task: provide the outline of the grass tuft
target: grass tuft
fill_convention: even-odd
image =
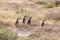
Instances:
[[[44,5],[44,8],[52,8],[56,6],[56,5],[51,3],[47,3],[48,4]]]

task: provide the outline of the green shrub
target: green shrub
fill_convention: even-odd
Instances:
[[[28,10],[24,8],[19,9],[16,13],[17,13],[17,14],[28,15],[28,16],[32,14],[32,11]]]
[[[0,30],[0,40],[16,40],[17,37],[16,34],[5,28],[1,27]]]
[[[44,1],[38,1],[34,3],[44,5],[47,3]]]
[[[50,3],[46,3],[48,4],[44,5],[44,8],[51,8],[55,7],[55,4]]]
[[[24,9],[23,8],[16,11],[17,14],[23,13],[22,14],[24,13]]]

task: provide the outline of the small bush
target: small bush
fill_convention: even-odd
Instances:
[[[55,5],[56,4],[48,3],[43,7],[46,8],[53,8]]]
[[[60,6],[60,1],[59,0],[56,0],[49,2],[52,3],[56,5],[56,6]]]
[[[18,14],[27,15],[28,16],[32,14],[32,11],[22,8],[23,9],[19,9],[16,13]]]
[[[37,1],[36,4],[46,5],[45,4],[47,3],[44,1]]]
[[[5,28],[1,27],[0,30],[0,40],[16,40],[17,37],[16,34]]]

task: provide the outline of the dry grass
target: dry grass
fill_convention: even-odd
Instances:
[[[14,2],[11,2],[12,0],[10,2],[6,3],[6,1],[5,2],[6,4],[4,4],[4,2],[1,4],[1,7],[0,7],[1,9],[0,10],[3,10],[1,11],[2,13],[0,13],[0,24],[6,26],[6,27],[13,27],[16,20],[19,17],[19,18],[23,18],[24,15],[27,15],[29,17],[29,16],[32,16],[32,20],[33,20],[33,22],[37,23],[37,24],[40,23],[42,19],[44,19],[45,15],[47,14],[48,17],[47,17],[47,19],[51,19],[52,18],[52,20],[54,19],[54,20],[60,20],[60,13],[59,14],[57,12],[59,12],[60,11],[60,6],[59,7],[54,7],[55,5],[54,4],[47,4],[46,7],[50,8],[50,9],[43,8],[42,5],[37,5],[37,4],[35,4],[36,0],[34,0],[35,2],[32,2],[32,5],[31,2],[25,1],[24,0],[19,0],[18,2],[17,0],[13,0],[13,1],[15,1],[15,3]],[[46,22],[47,23],[45,26],[45,27],[42,27],[40,26],[41,28],[40,29],[36,29],[34,31],[32,31],[32,34],[29,37],[18,37],[16,40],[59,40],[60,39],[60,34],[59,33],[60,31],[59,30],[60,30],[60,23],[57,24],[54,24],[52,23],[53,21],[51,22],[51,20],[48,21]],[[41,4],[39,1],[37,1],[38,4]],[[43,3],[44,1],[41,3],[45,5],[45,3]],[[52,28],[52,31],[50,31],[50,28]],[[1,30],[5,31],[3,29],[0,30],[2,32]],[[52,10],[50,12],[48,10]],[[10,15],[8,11],[10,11]],[[4,11],[7,11],[6,13]],[[4,5],[2,5],[3,3]],[[7,7],[6,5],[8,5]],[[14,12],[12,12],[13,10]],[[53,12],[55,12],[54,14]],[[56,12],[57,14],[55,14]],[[35,33],[33,33],[35,31]],[[14,38],[13,40],[15,40]],[[22,2],[22,3],[19,3]],[[10,3],[12,3],[10,4]],[[4,6],[5,5],[5,7]],[[13,5],[15,5],[13,6]],[[16,6],[18,6],[16,7]],[[10,8],[11,7],[11,9]],[[13,7],[15,7],[13,8]],[[48,14],[48,13],[50,13]],[[53,29],[55,29],[53,30]],[[9,35],[9,33],[8,34]],[[18,4],[18,5],[17,5]],[[2,7],[3,6],[3,7]],[[53,8],[52,8],[53,7]],[[23,9],[22,8],[23,8]],[[22,19],[21,19],[22,20]],[[49,25],[48,25],[49,24]],[[13,26],[12,25],[13,25]],[[52,26],[51,26],[52,25]],[[30,27],[29,27],[30,28]],[[6,33],[5,33],[6,34]]]
[[[60,15],[59,17],[60,13],[50,13],[51,14],[47,14],[45,17],[45,19],[49,19],[53,20],[60,21]]]
[[[11,19],[19,17],[20,16],[13,14],[15,15],[11,14],[13,15],[7,14],[0,13],[0,18],[3,19],[7,19],[11,18]]]

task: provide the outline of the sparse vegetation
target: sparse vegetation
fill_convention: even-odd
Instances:
[[[56,6],[56,5],[51,3],[47,3],[48,4],[44,5],[44,8],[52,8]]]
[[[60,13],[49,13],[51,14],[47,14],[45,17],[45,19],[50,19],[58,21],[60,20]]]
[[[44,1],[39,0],[35,3],[37,4],[44,5],[46,4],[46,1]]]
[[[18,10],[17,13],[17,14],[28,15],[28,16],[33,13],[29,10],[24,9],[26,8],[22,8]]]
[[[0,40],[60,40],[60,23],[57,22],[56,25],[54,24],[52,22],[50,23],[50,19],[53,19],[51,20],[52,21],[52,20],[60,21],[60,13],[57,12],[60,10],[60,2],[59,1],[56,1],[56,2],[54,0],[50,0],[51,2],[48,2],[48,0],[28,0],[26,1],[26,0],[23,0],[23,1],[22,0],[19,0],[17,1],[17,0],[9,0],[9,2],[6,0],[5,1],[3,0],[3,1],[1,0],[2,2],[0,2],[0,19],[2,19],[0,20]],[[18,36],[18,33],[15,33],[14,27],[15,27],[14,22],[16,21],[15,19],[17,19],[17,18],[21,18],[21,20],[19,20],[19,25],[20,25],[20,23],[22,24],[21,22],[22,22],[22,17],[26,15],[28,17],[32,16],[32,24],[35,26],[33,23],[36,23],[37,25],[39,25],[39,28],[37,28],[37,26],[36,27],[37,29],[35,29],[35,27],[31,27],[31,26],[26,28],[30,30],[26,30],[28,31],[31,30],[31,35],[27,36],[20,37],[20,35]],[[47,24],[44,24],[44,27],[41,26],[40,25],[42,21],[42,19],[45,19],[49,21],[44,22]],[[25,26],[23,25],[24,27],[21,27],[21,28],[23,28],[23,29],[17,31],[18,32],[18,31],[20,32],[20,31],[22,32],[21,30],[26,31],[24,30]],[[10,29],[13,29],[14,31],[13,33],[12,30],[10,30]],[[34,28],[33,30],[30,29]],[[26,24],[27,26],[30,26]],[[24,31],[22,35],[24,34]],[[54,1],[53,3],[52,1]],[[9,29],[9,27],[11,28]],[[46,17],[44,18],[44,17]],[[4,1],[4,2],[3,1]],[[11,1],[12,1],[12,2]],[[7,3],[6,3],[7,2]],[[21,3],[20,2],[21,2]],[[52,2],[52,3],[51,3]],[[48,8],[49,8],[49,9]],[[50,10],[50,11],[49,11]],[[56,13],[55,12],[56,12]],[[11,14],[10,13],[11,13]],[[48,14],[49,13],[49,14]],[[46,14],[47,14],[47,15]],[[29,18],[28,18],[29,19]],[[49,19],[49,20],[48,19]],[[40,24],[39,23],[40,23]],[[20,27],[20,26],[19,26]],[[34,33],[35,32],[35,33]],[[28,34],[28,33],[27,34]]]
[[[45,33],[47,32],[42,31],[38,33],[31,34],[30,36],[26,37],[20,37],[16,35],[18,34],[13,33],[13,32],[6,28],[2,25],[1,27],[0,25],[0,40],[53,40],[54,39],[55,40],[55,37],[51,36],[50,37],[50,33]],[[2,28],[2,26],[3,26],[3,27]]]
[[[0,25],[0,40],[16,40],[17,37],[16,34],[11,31],[3,26]]]
[[[0,18],[3,19],[13,19],[19,17],[20,15],[19,16],[15,14],[13,15],[6,14],[0,13]]]
[[[56,6],[60,6],[60,2],[57,0],[56,2],[56,0],[52,2],[48,2],[48,0],[47,1],[45,0],[37,0],[39,1],[35,2],[37,4],[44,5],[44,8],[52,8]]]
[[[52,8],[56,6],[54,3],[49,3],[45,1],[37,1],[36,4],[45,5],[42,7],[47,8]]]

